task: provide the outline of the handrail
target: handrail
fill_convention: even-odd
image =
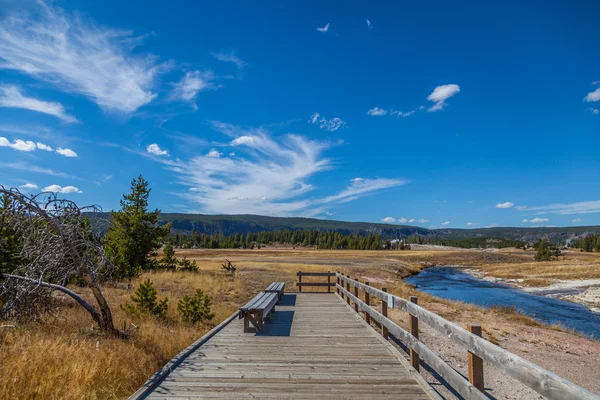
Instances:
[[[359,289],[386,302],[391,306],[399,308],[418,318],[439,332],[443,334],[470,352],[480,357],[531,388],[540,394],[551,399],[564,400],[568,399],[579,400],[599,400],[600,397],[581,387],[537,365],[503,349],[424,308],[397,296],[385,292],[359,282],[337,272],[336,276],[340,281]],[[384,326],[392,333],[397,332],[400,340],[404,339],[404,344],[418,352],[425,361],[426,351],[422,354],[418,351],[423,351],[422,343],[409,334],[408,336],[397,329],[406,332],[353,295],[341,285],[335,285],[339,290],[361,307],[361,302],[364,311]],[[435,370],[436,364],[430,364]]]
[[[339,284],[340,291],[358,306],[358,310],[369,314],[371,318],[387,328],[389,332],[399,339],[409,347],[417,351],[423,360],[435,370],[439,374],[462,396],[466,399],[473,399],[484,400],[488,399],[487,397],[460,374],[431,350],[407,331],[403,329],[352,294]]]

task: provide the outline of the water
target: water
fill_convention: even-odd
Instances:
[[[475,304],[483,307],[500,306],[514,307],[519,311],[543,323],[552,324],[556,323],[565,327],[595,338],[600,339],[600,314],[593,313],[583,305],[563,300],[528,293],[510,286],[481,280],[456,268],[443,267],[427,268],[418,275],[407,278],[406,282],[416,286],[422,291],[438,297]]]

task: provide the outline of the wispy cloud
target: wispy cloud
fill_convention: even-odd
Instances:
[[[371,116],[383,116],[387,114],[387,110],[381,108],[376,106],[368,111],[367,114]]]
[[[587,110],[591,112],[591,113],[595,115],[599,115],[600,113],[600,109],[591,108],[587,108]]]
[[[174,171],[178,176],[179,183],[188,187],[189,191],[182,196],[198,206],[202,212],[215,213],[279,215],[279,216],[298,215],[313,215],[324,214],[326,205],[350,201],[380,190],[405,183],[405,181],[394,179],[353,179],[348,186],[337,194],[324,197],[308,197],[315,188],[309,181],[313,176],[332,168],[331,161],[321,154],[332,145],[327,142],[309,140],[302,136],[291,134],[276,138],[270,136],[266,130],[262,129],[245,128],[214,121],[213,128],[230,137],[230,146],[235,147],[235,157],[229,157],[222,154],[218,157],[204,156],[196,156],[189,160],[177,160],[159,159],[167,169]]]
[[[166,64],[158,63],[152,55],[132,51],[143,41],[140,37],[134,37],[131,31],[114,29],[97,25],[78,15],[70,15],[60,8],[38,1],[35,10],[27,12],[12,12],[0,22],[0,68],[13,70],[43,80],[64,90],[86,96],[105,110],[131,113],[156,98],[153,88],[156,76],[168,69]]]
[[[582,222],[582,219],[578,218],[572,220],[573,223],[577,223]]]
[[[327,131],[333,132],[345,126],[346,122],[337,117],[330,119],[323,117],[316,111],[309,120],[309,123],[319,125],[319,128],[329,130]]]
[[[58,177],[74,179],[80,179],[75,176],[53,170],[48,168],[44,168],[24,162],[14,162],[12,163],[0,162],[0,167],[15,170],[48,175]]]
[[[353,178],[345,189],[339,193],[333,196],[329,196],[323,199],[323,202],[327,203],[334,202],[346,202],[354,200],[367,194],[375,192],[380,190],[402,185],[407,184],[408,181],[401,179],[393,179],[379,178],[375,179]]]
[[[30,110],[54,116],[66,122],[70,123],[77,122],[76,118],[66,113],[63,105],[57,102],[48,102],[29,97],[24,96],[18,86],[14,85],[5,85],[0,87],[0,107],[17,108]]]
[[[166,150],[161,149],[159,145],[154,143],[149,145],[146,148],[147,152],[154,155],[161,156],[168,155],[168,151]]]
[[[55,184],[42,188],[42,192],[50,192],[67,194],[74,193],[82,193],[82,191],[77,188],[78,187],[72,186],[65,186],[63,187],[59,185]]]
[[[216,89],[220,86],[213,83],[215,77],[213,72],[209,70],[210,71],[191,71],[186,73],[182,80],[175,84],[175,88],[172,94],[173,99],[179,100],[191,103],[193,108],[198,109],[195,101],[198,94],[203,91]]]
[[[537,214],[558,214],[565,215],[574,214],[595,213],[600,212],[600,199],[595,201],[579,202],[574,203],[560,204],[553,204],[544,206],[532,207],[527,208],[527,211],[533,211]]]
[[[368,27],[368,28],[372,28],[372,24],[370,20],[368,19],[366,19],[366,23]]]
[[[495,208],[505,209],[512,208],[514,205],[514,203],[510,202],[503,202],[505,203],[500,203],[496,204]]]
[[[225,52],[226,51],[222,51],[218,53],[210,53],[218,60],[224,62],[229,62],[235,64],[237,68],[241,70],[242,69],[248,64],[242,60],[238,57],[237,57],[233,51]]]
[[[442,226],[446,226],[450,225],[450,221],[446,221],[441,223]]]
[[[475,226],[479,225],[479,223],[473,222],[469,222],[465,225],[470,226]]]
[[[427,98],[430,101],[435,102],[434,106],[430,107],[428,111],[433,112],[441,110],[446,106],[446,100],[460,92],[460,87],[455,84],[447,84],[445,85],[437,86],[433,91]]]
[[[215,158],[220,158],[223,154],[216,149],[214,148],[213,148],[207,153],[206,157]],[[237,145],[241,144],[238,141]]]
[[[328,23],[323,27],[317,27],[316,30],[320,32],[324,33],[328,31],[330,27],[330,23]]]
[[[397,222],[396,218],[392,217],[384,217],[386,218],[382,218],[381,221],[385,223],[393,223]]]
[[[530,221],[528,219],[524,219],[523,218],[522,223],[527,223]]]

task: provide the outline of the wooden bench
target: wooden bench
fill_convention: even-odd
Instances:
[[[269,285],[269,287],[264,291],[267,292],[274,292],[278,293],[279,300],[281,300],[283,297],[285,286],[285,282],[274,282]]]
[[[246,304],[239,309],[239,318],[244,318],[244,332],[250,332],[254,331],[250,327],[251,323],[257,332],[264,330],[264,320],[269,317],[271,313],[275,311],[275,305],[283,296],[285,284],[284,282],[275,282],[269,286],[266,291],[260,293]]]

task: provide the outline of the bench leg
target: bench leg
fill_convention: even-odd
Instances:
[[[250,318],[249,313],[245,313],[244,316],[244,332],[251,332],[250,327]]]

